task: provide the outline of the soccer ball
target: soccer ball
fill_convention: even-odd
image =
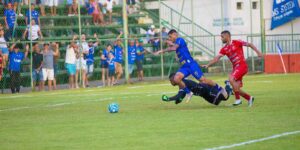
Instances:
[[[111,103],[110,105],[109,103],[108,110],[110,113],[117,113],[119,110],[119,105],[116,103]]]

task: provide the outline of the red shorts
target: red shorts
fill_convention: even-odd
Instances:
[[[242,80],[244,75],[246,75],[248,71],[248,69],[247,65],[241,65],[237,67],[234,67],[232,72],[231,75],[236,81],[240,82],[240,86],[242,87],[243,85]]]

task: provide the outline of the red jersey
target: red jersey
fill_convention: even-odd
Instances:
[[[219,54],[224,55],[226,55],[230,60],[233,66],[233,68],[243,65],[247,65],[244,55],[243,50],[243,46],[246,46],[248,43],[244,41],[238,40],[231,40],[233,41],[229,44],[227,44],[220,50]]]

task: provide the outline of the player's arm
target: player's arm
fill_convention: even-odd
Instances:
[[[24,58],[27,58],[29,50],[29,46],[28,43],[25,47],[25,54]]]
[[[219,61],[222,56],[223,58],[223,55],[222,54],[218,54],[215,58],[210,61],[207,65],[202,65],[202,67],[207,68]]]
[[[257,48],[254,44],[250,43],[246,43],[245,46],[249,47],[256,52],[256,53],[258,57],[262,57],[262,54]]]
[[[94,47],[98,46],[99,42],[99,41],[98,37],[96,33],[94,33],[94,38],[96,39],[96,43],[95,41],[93,45]]]
[[[7,19],[5,14],[4,16],[4,20],[6,28],[6,29],[10,29],[9,28],[6,18]]]
[[[58,43],[55,43],[54,41],[53,45],[55,50],[53,55],[55,56],[59,56],[59,47]]]
[[[38,34],[40,35],[41,39],[43,39],[43,35],[39,27]]]
[[[169,47],[163,50],[158,51],[153,54],[156,54],[157,55],[161,53],[168,52],[176,51],[176,50],[179,46],[180,45],[174,44]]]
[[[28,29],[27,27],[23,34],[22,38],[25,39],[26,35],[28,31]]]

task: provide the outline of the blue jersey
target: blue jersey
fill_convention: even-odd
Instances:
[[[188,63],[188,64],[194,61],[193,58],[192,58],[187,46],[187,45],[184,39],[179,37],[179,38],[176,39],[175,44],[177,44],[179,46],[176,50],[177,57],[178,57],[181,64],[185,64]]]
[[[110,60],[108,60],[108,69],[110,70],[114,70],[115,68],[115,59],[114,58]]]
[[[119,63],[122,63],[123,61],[123,48],[121,46],[115,45],[114,47],[114,51],[115,61]]]
[[[128,63],[130,64],[134,64],[136,59],[136,53],[137,47],[135,46],[128,46]]]
[[[36,24],[38,25],[39,24],[38,20],[39,16],[39,12],[35,10],[33,10],[32,9],[31,14],[32,19],[34,19]],[[30,21],[29,10],[26,11],[26,16],[28,19],[27,20],[29,25],[30,23]]]
[[[88,55],[87,53],[85,57],[86,59],[87,65],[90,65],[94,63],[94,51],[95,47],[93,46],[89,48],[89,50]]]
[[[10,52],[9,55],[9,70],[12,71],[20,72],[21,67],[21,63],[24,58],[24,53],[22,52],[14,53],[16,52]]]
[[[144,54],[139,55],[138,53],[143,53],[145,50],[143,46],[139,46],[138,45],[137,50],[136,60],[143,60],[144,58]]]
[[[16,15],[15,11],[12,9],[7,9],[6,11],[5,9],[4,15],[6,18],[7,23],[9,27],[9,28],[13,28],[15,23]]]
[[[108,55],[109,53],[105,48],[102,52],[102,56],[103,55],[105,59],[101,59],[101,63],[103,64],[107,64],[108,59]]]

